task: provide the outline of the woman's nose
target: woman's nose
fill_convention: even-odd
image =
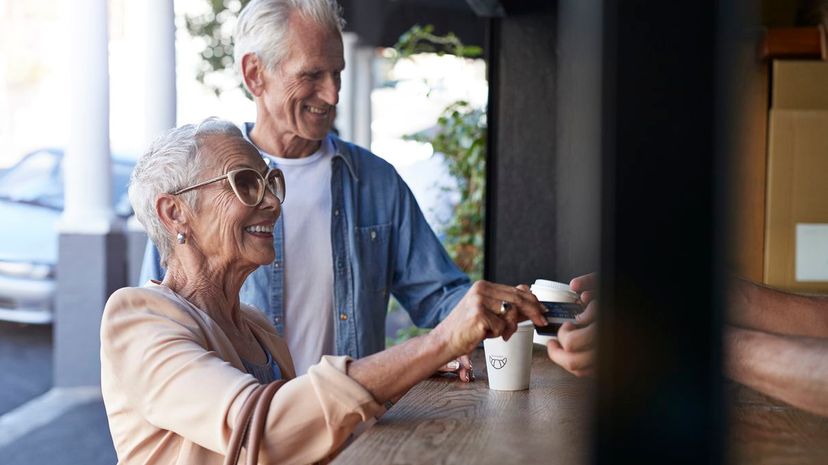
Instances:
[[[264,209],[269,209],[277,212],[277,216],[280,212],[281,208],[281,203],[274,193],[269,189],[265,189],[265,193],[261,203],[260,202],[259,208]]]

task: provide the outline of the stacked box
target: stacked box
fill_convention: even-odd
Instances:
[[[773,62],[771,104],[768,135],[768,159],[764,270],[764,282],[772,286],[802,292],[828,292],[828,61],[778,61]]]

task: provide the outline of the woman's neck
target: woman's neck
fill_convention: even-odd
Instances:
[[[209,315],[214,320],[223,325],[229,323],[239,330],[241,326],[241,319],[239,293],[246,274],[242,276],[234,276],[240,274],[213,270],[208,267],[196,268],[182,266],[180,262],[171,260],[162,284],[178,294]],[[196,272],[187,272],[192,269],[199,270]]]

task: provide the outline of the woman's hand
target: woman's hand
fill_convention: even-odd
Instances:
[[[524,286],[514,287],[482,281],[477,281],[471,288],[446,319],[441,322],[429,335],[446,348],[446,356],[453,357],[472,352],[483,339],[501,336],[507,340],[516,330],[517,322],[530,319],[539,326],[546,326],[546,320],[543,316],[543,308],[533,294]],[[507,311],[501,315],[501,306],[505,304]]]
[[[546,325],[546,321],[542,314],[543,308],[526,286],[513,287],[480,281],[474,284],[449,315],[427,335],[417,337],[373,355],[353,361],[349,365],[348,374],[370,392],[379,403],[398,398],[419,381],[431,375],[451,360],[472,352],[484,338],[500,336],[507,338],[516,330],[517,322],[529,318],[537,325]],[[508,310],[501,314],[502,305]],[[469,379],[460,373],[461,378]]]

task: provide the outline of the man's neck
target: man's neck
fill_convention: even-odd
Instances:
[[[318,150],[321,145],[321,141],[305,139],[291,133],[279,134],[274,130],[268,128],[267,125],[257,121],[254,127],[249,134],[250,140],[262,151],[270,155],[283,158],[302,158],[310,156]]]

